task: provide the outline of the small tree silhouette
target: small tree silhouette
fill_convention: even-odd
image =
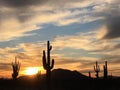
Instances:
[[[41,74],[41,70],[39,70],[36,75],[38,80],[40,80]]]
[[[51,70],[54,66],[54,60],[53,58],[51,63],[50,60],[50,51],[52,50],[52,46],[50,46],[50,42],[48,40],[47,42],[47,57],[44,49],[43,51],[43,55],[42,60],[44,69],[46,70],[46,74],[47,84],[47,89],[51,90],[49,89],[51,89],[51,84],[50,86],[51,82]]]
[[[96,73],[96,77],[98,80],[99,76],[100,68],[97,61],[96,60],[96,65],[94,66],[94,70]]]
[[[104,75],[104,79],[107,79],[108,74],[107,61],[105,61],[105,65],[103,65]]]
[[[12,76],[13,79],[16,79],[19,73],[20,68],[20,64],[18,60],[17,62],[17,57],[15,57],[15,62],[12,62],[12,67],[13,71]]]

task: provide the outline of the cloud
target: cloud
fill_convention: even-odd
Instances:
[[[81,1],[77,0],[56,0],[58,1],[52,0],[39,0],[35,1],[31,0],[16,0],[18,1],[10,0],[1,0],[0,3],[0,27],[1,31],[0,34],[2,37],[0,40],[1,41],[7,41],[12,40],[16,38],[33,35],[36,35],[34,34],[25,34],[28,32],[32,32],[30,31],[41,29],[43,24],[49,24],[47,23],[53,24],[59,26],[69,25],[75,23],[86,23],[95,21],[103,19],[105,17],[100,16],[96,16],[96,17],[92,15],[90,10],[85,7],[87,7],[95,4],[93,0],[91,4],[91,2],[82,0]],[[79,3],[80,5],[77,4]],[[15,34],[12,33],[14,32]],[[81,7],[78,7],[79,6]]]
[[[37,1],[31,0],[15,0],[17,1],[11,0],[1,0],[0,2],[0,6],[12,7],[16,8],[17,7],[25,7],[33,5],[38,5],[44,3],[42,2],[47,2],[49,0],[43,0],[45,1],[41,0],[35,0]]]
[[[98,61],[98,58],[84,57],[70,58],[72,57],[67,56],[66,57],[64,53],[64,55],[60,54],[56,55],[55,53],[55,56],[54,54],[51,55],[54,55],[54,56],[53,57],[55,60],[55,68],[61,68],[73,70],[79,70],[77,71],[84,69],[89,68],[93,65],[95,64],[93,64],[97,59]]]
[[[15,56],[17,56],[18,60],[22,61],[20,62],[22,63],[26,62],[29,63],[30,61],[33,62],[38,60],[40,62],[42,58],[40,58],[42,55],[42,51],[43,49],[41,45],[40,44],[40,43],[35,44],[33,43],[22,43],[18,45],[15,46],[17,47],[12,47],[0,48],[0,62],[6,62],[4,61],[9,62],[15,61],[14,60]]]
[[[10,66],[12,65],[9,63],[0,63],[0,70],[6,71],[10,71],[11,70]]]
[[[0,41],[7,41],[20,37],[25,36],[29,36],[33,34],[29,34],[25,33],[28,32],[38,29],[38,27],[34,25],[27,25],[27,26],[23,24],[22,24],[17,20],[13,18],[8,19],[10,20],[5,20],[1,22],[0,27],[1,31],[0,32],[0,37],[1,35]]]
[[[119,38],[120,36],[120,24],[119,26],[120,20],[120,16],[116,16],[118,17],[111,17],[107,18],[107,32],[105,36],[102,38],[106,39],[110,39]],[[117,13],[119,14],[120,14],[120,12]],[[118,12],[114,12],[116,13]]]
[[[10,0],[11,1],[7,0],[1,0],[1,4],[0,5],[8,7],[12,7],[16,8],[17,7],[22,7],[33,6],[42,5],[40,6],[45,5],[47,5],[45,4],[50,5],[55,7],[59,7],[64,6],[69,3],[83,2],[86,6],[86,2],[83,1],[85,0],[73,0],[75,1],[71,0],[56,0],[58,1],[54,0],[49,0],[51,1],[47,0],[42,1],[44,0],[36,0],[38,1],[30,0],[16,0],[18,1]],[[86,1],[87,1],[88,0],[86,0]]]
[[[75,63],[79,63],[81,61],[78,59],[76,60],[75,58],[74,60],[70,58],[65,58],[59,57],[61,58],[55,58],[56,62],[56,65],[66,65]]]
[[[102,49],[103,51],[104,47],[107,47],[105,46],[109,45],[109,43],[105,41],[100,41],[99,38],[96,37],[100,37],[96,34],[99,32],[93,31],[89,32],[81,33],[78,33],[74,35],[59,36],[58,36],[54,39],[53,44],[56,50],[57,49],[71,48],[76,49],[82,49],[88,51],[97,50],[101,50]],[[71,44],[72,41],[72,46]]]
[[[112,39],[119,38],[120,36],[120,25],[119,27],[120,19],[120,9],[119,11],[120,8],[119,3],[120,5],[120,1],[118,0],[106,0],[106,3],[100,4],[93,7],[94,10],[97,16],[100,16],[98,15],[103,16],[104,16],[105,23],[104,23],[106,26],[106,32],[102,38],[105,39]]]
[[[91,59],[95,61],[102,61],[106,59],[110,59],[110,61],[119,61],[119,56],[120,50],[119,45],[120,47],[119,43],[120,45],[119,41],[120,39],[117,38],[110,41],[111,40],[101,40],[98,38],[95,37],[99,37],[100,33],[99,35],[97,31],[96,33],[96,30],[92,32],[81,33],[73,35],[64,36],[60,36],[56,37],[52,43],[54,47],[54,50],[59,50],[59,51],[63,50],[67,50],[65,49],[68,48],[74,50],[74,51],[74,55],[78,53],[79,53],[79,56],[81,56],[81,57],[79,60],[83,59],[83,60],[86,60],[84,59],[82,57],[84,57],[82,56],[87,57],[87,55],[89,55],[89,59],[87,60],[90,60],[90,57],[94,57]],[[61,53],[64,55],[69,55],[66,57],[71,57],[71,55],[70,54],[66,54],[66,52]],[[69,53],[73,53],[73,52],[69,51]],[[88,52],[86,53],[82,52],[84,51]],[[81,63],[85,63],[83,62],[85,61],[81,61]],[[97,57],[96,58],[96,59],[93,58]],[[82,65],[85,66],[85,64]],[[72,46],[71,44],[72,41]],[[78,56],[76,56],[77,57],[78,59]],[[61,57],[63,57],[62,55]],[[79,49],[79,52],[78,51]]]
[[[95,61],[100,61],[98,62],[102,65],[105,59],[106,61],[106,58],[111,65],[111,67],[112,67],[117,64],[119,65],[120,64],[119,59],[119,42],[118,44],[116,43],[111,45],[112,42],[113,44],[113,41],[111,41],[111,43],[99,41],[92,44],[90,43],[94,41],[94,37],[96,37],[96,32],[88,32],[86,33],[80,33],[75,35],[71,35],[62,37],[58,36],[60,37],[55,38],[55,41],[52,41],[51,44],[53,47],[53,49],[51,53],[52,58],[56,59],[55,60],[55,67],[53,68],[62,68],[81,71],[87,72],[88,70],[92,70],[94,65]],[[37,43],[23,43],[18,45],[14,48],[9,47],[5,48],[1,48],[0,50],[1,54],[3,54],[8,57],[1,57],[0,61],[1,60],[2,62],[3,60],[10,63],[13,61],[14,61],[14,57],[17,55],[20,62],[22,66],[21,70],[23,70],[26,68],[24,67],[35,66],[42,66],[42,50],[45,49],[46,51],[46,42],[39,43],[39,42]],[[73,51],[69,51],[69,55],[64,52],[62,53],[55,53],[55,51],[61,52],[62,49],[68,48],[68,47],[73,49],[74,51],[74,55],[77,54],[79,54],[79,56],[75,56],[75,58],[71,56],[73,52]],[[82,49],[89,52],[91,55],[92,56],[85,56],[87,55],[82,56],[81,53],[81,49]],[[107,57],[95,57],[92,55],[93,53],[95,54],[100,53],[98,54],[103,54]],[[101,49],[101,46],[102,48],[104,44],[107,48]],[[3,66],[1,62],[1,68],[3,67],[4,70],[4,64]],[[72,41],[73,45],[71,45],[71,43],[68,43]],[[79,53],[78,51],[76,52],[76,50],[79,50]],[[94,51],[94,50],[98,50],[99,51]],[[59,41],[60,39],[60,43]],[[62,43],[64,44],[61,44]],[[4,60],[5,59],[7,60]]]
[[[1,0],[0,3],[1,9],[4,9],[2,8],[9,10],[7,9],[12,10],[15,12],[19,12],[24,13],[22,12],[26,13],[25,12],[40,10],[40,11],[43,10],[41,11],[45,10],[49,10],[53,9],[51,10],[59,9],[63,9],[60,7],[66,8],[64,7],[69,7],[67,6],[69,3],[78,2],[82,2],[78,0],[73,0],[75,1],[71,0],[56,0],[58,1],[54,0],[43,0],[45,1],[41,0],[35,0],[37,1],[31,0],[16,0],[18,1],[10,0]]]
[[[73,11],[66,10],[64,11],[55,11],[48,13],[50,12],[45,12],[41,14],[39,13],[38,15],[36,14],[29,17],[29,14],[28,16],[24,15],[16,17],[16,14],[15,17],[13,17],[14,15],[10,17],[9,18],[9,15],[7,19],[3,19],[1,22],[0,26],[1,30],[0,33],[2,37],[0,40],[1,41],[7,41],[17,38],[26,36],[35,35],[36,33],[31,34],[27,34],[27,32],[32,32],[30,31],[37,30],[43,28],[42,25],[48,23],[49,23],[60,26],[69,25],[73,23],[85,23],[95,21],[103,18],[101,17],[97,17],[95,18],[91,16],[87,15],[83,17],[79,18],[80,17],[76,15],[82,14],[80,13],[82,12],[77,10]],[[39,23],[39,27],[38,25]]]

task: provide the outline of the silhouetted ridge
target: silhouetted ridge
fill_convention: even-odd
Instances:
[[[64,69],[54,69],[52,72],[52,79],[55,80],[77,80],[84,79],[88,79],[88,77],[76,71],[72,71]]]
[[[35,79],[35,78],[34,74],[33,76],[26,75],[24,76],[20,76],[19,75],[18,80],[31,80]]]

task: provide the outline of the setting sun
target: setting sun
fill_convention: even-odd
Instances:
[[[24,74],[27,75],[34,75],[38,73],[38,72],[43,70],[43,68],[41,67],[29,67],[25,69]]]

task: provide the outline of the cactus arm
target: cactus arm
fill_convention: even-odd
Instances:
[[[105,69],[105,64],[103,67],[104,71]]]
[[[47,61],[48,65],[50,65],[50,43],[51,42],[47,41],[47,59],[48,63]]]
[[[43,62],[43,66],[46,70],[47,68],[46,56],[45,51],[43,51],[43,52],[43,60],[42,58]]]
[[[98,64],[98,72],[100,72],[100,68]]]
[[[51,47],[50,45],[49,50],[52,50],[52,46]]]
[[[18,61],[17,66],[18,72],[20,69],[20,63]]]
[[[96,63],[96,70],[98,66],[97,60]]]
[[[54,59],[52,59],[52,63],[50,68],[51,70],[54,66]]]
[[[94,71],[96,71],[95,65],[94,67]]]
[[[107,61],[105,61],[105,67],[107,70]]]

